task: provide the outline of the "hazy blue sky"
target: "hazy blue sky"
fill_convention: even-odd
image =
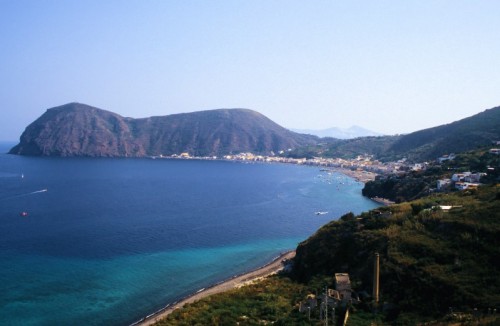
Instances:
[[[385,133],[405,133],[454,121],[500,105],[500,1],[421,0],[409,1],[344,1],[212,0],[146,1],[0,0],[0,103],[1,107],[0,140],[17,140],[24,128],[51,107],[77,101],[134,118],[210,109],[241,107],[257,110],[287,128],[318,129],[335,126],[346,127],[354,124]]]

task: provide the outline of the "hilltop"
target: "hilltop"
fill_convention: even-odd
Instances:
[[[270,153],[315,143],[318,137],[294,133],[280,126],[258,112],[246,109],[221,109],[138,119],[126,118],[114,113],[79,103],[71,103],[65,105],[49,109],[39,118],[27,127],[21,136],[20,143],[10,150],[10,154],[54,156],[130,157],[179,154],[185,152],[195,156],[209,156],[241,152]]]

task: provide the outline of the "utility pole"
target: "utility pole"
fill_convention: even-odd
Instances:
[[[328,326],[328,289],[326,285],[325,290],[325,300],[324,304],[325,318],[325,326]]]
[[[378,308],[379,298],[379,287],[380,265],[379,267],[380,256],[378,252],[376,254],[375,252],[374,267],[373,288],[373,292],[374,308],[376,309]]]

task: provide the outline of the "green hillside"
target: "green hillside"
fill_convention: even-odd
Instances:
[[[298,158],[304,157],[309,158],[316,157],[352,159],[359,155],[373,155],[376,157],[387,157],[386,153],[387,153],[389,149],[401,136],[369,136],[343,140],[331,138],[322,138],[318,144],[312,145],[305,147],[300,147],[284,154],[289,157]]]
[[[303,313],[298,312],[299,302],[305,300],[308,293],[319,294],[326,285],[333,288],[333,274],[340,272],[349,273],[354,292],[371,294],[373,257],[375,251],[381,254],[381,306],[377,314],[372,314],[371,298],[365,298],[353,307],[349,325],[414,325],[420,322],[436,320],[447,324],[456,318],[449,314],[450,307],[456,312],[460,310],[467,319],[481,318],[471,325],[489,324],[494,325],[500,321],[499,316],[488,315],[488,308],[500,308],[500,226],[500,186],[486,186],[473,191],[437,195],[411,202],[381,208],[356,216],[349,214],[324,226],[308,239],[298,246],[294,269],[290,276],[273,277],[261,283],[207,298],[175,312],[158,325],[321,325],[318,309],[312,311],[311,320]],[[458,206],[448,211],[440,210],[439,205]]]
[[[382,299],[392,307],[386,317],[390,319],[411,316],[438,318],[446,314],[450,307],[461,310],[484,309],[500,306],[500,265],[497,260],[500,255],[500,187],[488,186],[478,190],[433,196],[412,202],[381,208],[359,216],[347,215],[325,226],[298,247],[294,277],[301,282],[307,282],[317,275],[331,275],[336,272],[348,272],[358,285],[358,290],[366,290],[369,294],[372,286],[372,258],[375,251],[381,253],[381,285]],[[448,211],[440,210],[439,205],[458,206]]]
[[[363,154],[373,155],[381,161],[394,161],[405,158],[415,162],[421,162],[435,159],[440,156],[451,153],[460,153],[491,145],[493,141],[500,141],[500,107],[496,107],[464,119],[444,125],[422,130],[404,135],[388,136],[366,137],[344,140],[329,138],[323,138],[320,144],[307,147],[300,147],[286,155],[294,157],[311,157],[316,156],[340,158],[352,158]]]
[[[448,124],[418,131],[404,136],[392,144],[388,150],[382,157],[390,158],[404,156],[416,161],[421,161],[434,159],[444,154],[463,152],[490,145],[492,141],[500,140],[500,107],[495,107],[470,117]]]
[[[458,154],[454,159],[442,163],[432,162],[425,170],[415,171],[411,171],[402,175],[394,175],[367,182],[362,191],[363,195],[370,198],[377,197],[386,198],[395,202],[400,202],[409,201],[427,196],[431,192],[437,189],[437,180],[451,177],[455,173],[469,171],[484,173],[487,174],[481,178],[481,183],[486,184],[492,184],[498,182],[500,177],[500,156],[489,153],[488,149],[480,149]],[[457,191],[452,188],[446,191]]]

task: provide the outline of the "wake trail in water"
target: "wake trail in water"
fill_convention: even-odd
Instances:
[[[43,189],[41,190],[35,191],[27,194],[25,195],[29,195],[39,193],[46,192],[49,190],[47,189]]]
[[[10,196],[2,198],[0,200],[5,200],[17,198],[28,196],[40,193],[46,192],[49,190],[47,189],[42,189],[40,190],[39,190],[27,193]]]

